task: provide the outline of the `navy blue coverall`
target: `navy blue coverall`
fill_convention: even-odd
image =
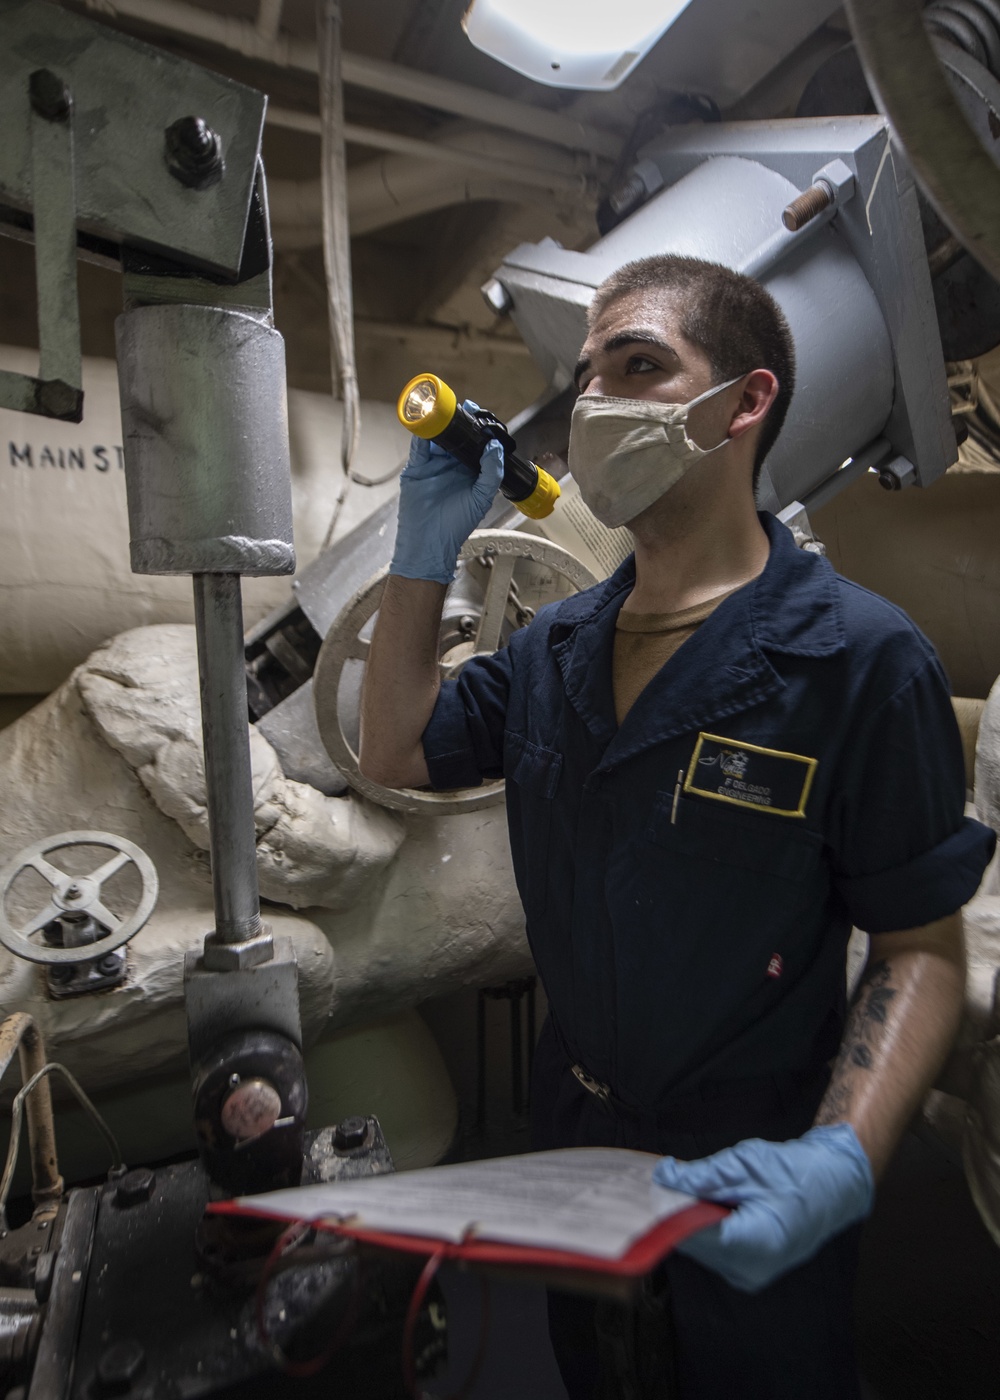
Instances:
[[[551,1007],[536,1057],[531,1097],[535,1147],[614,1144],[695,1159],[753,1135],[781,1141],[810,1127],[845,1027],[845,948],[853,924],[871,933],[921,926],[955,912],[975,893],[994,846],[993,831],[964,817],[964,760],[946,678],[931,645],[899,609],[836,574],[824,558],[798,549],[784,525],[762,515],[772,548],[763,574],[723,602],[655,676],[618,727],[611,688],[616,615],[634,585],[634,559],[596,587],[545,609],[493,657],[474,660],[441,693],[422,740],[433,787],[449,790],[504,776],[511,850],[531,948]],[[807,1264],[757,1295],[741,1294],[693,1262],[674,1255],[668,1262],[678,1384],[683,1399],[844,1400],[858,1392],[849,1330],[855,1232],[848,1232]],[[553,1340],[572,1396],[592,1394],[594,1371],[583,1303],[552,1308]],[[570,1073],[574,1064],[611,1091],[612,1113]]]

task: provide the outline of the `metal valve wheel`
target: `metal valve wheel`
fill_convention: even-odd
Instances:
[[[92,961],[122,947],[144,926],[155,906],[158,893],[158,876],[151,860],[136,844],[110,833],[84,830],[67,832],[44,839],[20,852],[0,875],[0,943],[15,956],[40,964],[61,965]],[[15,880],[29,869],[35,870],[52,887],[47,904],[18,929],[7,918],[7,900]],[[59,947],[33,941],[33,937],[55,920],[67,915],[88,916],[109,932],[81,946]],[[139,900],[133,912],[123,920],[109,910],[102,900],[102,885],[130,863],[136,867],[141,881]],[[46,858],[50,852],[77,846],[109,847],[115,854],[85,876],[66,873]]]
[[[504,784],[502,780],[455,792],[439,793],[410,789],[389,789],[361,775],[357,755],[343,730],[337,701],[344,667],[348,660],[366,662],[371,643],[360,635],[380,605],[389,570],[383,568],[358,591],[333,623],[321,648],[314,676],[314,696],[318,728],[328,755],[354,789],[383,806],[408,813],[443,814],[478,811],[502,801]],[[491,562],[481,614],[472,640],[442,657],[440,663],[443,678],[454,677],[474,655],[492,654],[500,645],[512,590],[514,567],[522,559],[547,567],[567,579],[577,591],[588,588],[598,580],[571,552],[540,537],[519,531],[491,530],[475,531],[460,551],[459,560],[485,559]]]
[[[970,125],[945,77],[924,24],[924,0],[846,0],[847,13],[870,85],[918,179],[938,213],[968,252],[995,278],[1000,280],[1000,170]]]

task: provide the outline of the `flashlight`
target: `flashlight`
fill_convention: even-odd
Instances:
[[[415,436],[438,443],[477,475],[483,451],[491,439],[499,440],[504,450],[504,467],[500,492],[525,515],[535,520],[550,515],[561,492],[556,479],[532,462],[517,454],[516,445],[507,428],[495,415],[484,409],[469,410],[459,403],[453,390],[434,374],[420,374],[404,385],[397,404],[397,415],[401,424]]]

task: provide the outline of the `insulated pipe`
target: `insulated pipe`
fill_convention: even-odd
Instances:
[[[377,59],[346,53],[343,58],[343,78],[345,83],[540,139],[574,150],[584,151],[615,160],[622,142],[615,134],[585,125],[564,114],[512,100],[471,86]],[[317,45],[279,35],[273,40],[265,36],[254,23],[221,15],[175,0],[112,0],[86,0],[87,7],[106,18],[110,13],[203,42],[230,49],[258,62],[318,74]]]
[[[586,177],[574,169],[573,157],[564,157],[537,143],[506,139],[493,132],[467,128],[443,141],[426,140],[346,122],[344,130],[347,142],[435,163],[449,162],[467,169],[478,170],[494,178],[503,178],[549,190],[582,193],[586,188]],[[266,120],[274,126],[320,135],[319,115],[268,106]],[[458,143],[463,140],[481,149],[462,149]]]
[[[539,184],[554,196],[569,194],[578,200],[590,197],[584,176],[573,171],[571,158],[561,157],[562,170],[541,171],[535,163],[543,153],[537,144],[457,123],[447,133],[447,143],[419,143],[433,150],[438,164],[404,155],[391,155],[350,167],[347,173],[347,199],[352,236],[357,236],[438,209],[472,201],[489,199],[520,204],[537,203]],[[268,190],[275,245],[283,248],[315,246],[320,242],[322,213],[320,180],[302,181],[270,180]],[[454,164],[458,152],[464,164],[466,152],[486,173],[474,175]]]
[[[217,939],[223,943],[240,943],[256,937],[261,931],[251,763],[249,741],[240,574],[233,573],[196,573],[193,577],[211,863]]]
[[[64,1184],[58,1166],[50,1083],[46,1076],[39,1081],[28,1097],[26,1103],[32,1183],[32,1197],[37,1210],[53,1206],[63,1196]],[[22,1083],[26,1083],[46,1065],[47,1057],[41,1032],[31,1016],[21,1011],[8,1016],[0,1026],[0,1079],[5,1074],[16,1051],[19,1055]]]
[[[417,164],[403,157],[389,157],[348,168],[349,225],[354,237],[439,209],[483,199],[524,205],[538,202],[540,192],[534,187],[477,175],[470,176],[450,165]],[[312,181],[271,181],[269,191],[274,247],[284,249],[319,246],[321,239],[321,192],[319,179]]]

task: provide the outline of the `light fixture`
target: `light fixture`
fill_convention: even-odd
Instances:
[[[468,37],[477,48],[533,80],[554,87],[610,91],[620,85],[691,1],[687,0],[473,0],[461,21]]]

